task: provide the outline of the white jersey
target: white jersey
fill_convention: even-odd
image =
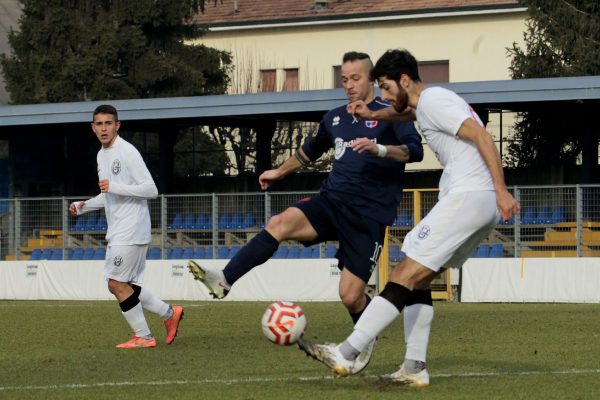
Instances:
[[[442,87],[430,87],[422,91],[416,110],[416,117],[423,135],[427,141],[429,146],[435,153],[437,158],[444,168],[439,184],[440,198],[446,195],[472,191],[494,190],[492,178],[488,168],[474,143],[460,139],[457,135],[459,129],[464,121],[469,118],[473,119],[483,127],[483,123],[466,101],[453,92]]]
[[[111,147],[107,148],[102,147],[97,155],[98,175],[100,180],[109,179],[109,191],[86,201],[83,209],[78,209],[78,213],[83,213],[101,208],[105,209],[108,227],[106,238],[109,245],[143,245],[151,243],[151,223],[147,199],[157,198],[158,192],[156,186],[139,152],[132,144],[117,136]]]

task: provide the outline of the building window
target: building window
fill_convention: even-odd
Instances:
[[[420,77],[422,82],[426,84],[435,83],[444,83],[449,82],[449,60],[440,60],[438,61],[433,61],[419,62],[418,66],[419,72]]]
[[[343,88],[343,86],[341,76],[341,65],[335,65],[337,66],[333,66],[333,78],[334,88]]]
[[[260,70],[260,92],[275,92],[276,76],[276,69],[266,69],[264,70]]]
[[[293,69],[284,69],[284,73],[285,79],[283,89],[283,91],[298,91],[299,87],[298,70],[297,68]]]

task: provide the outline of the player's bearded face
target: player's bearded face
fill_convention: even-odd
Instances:
[[[400,86],[399,83],[386,77],[378,78],[378,83],[381,90],[381,95],[382,99],[388,102],[393,106],[396,111],[401,112],[405,110],[408,105],[408,94],[405,89]]]
[[[393,105],[396,111],[401,112],[405,110],[407,108],[408,104],[408,94],[405,89],[401,87],[397,87],[396,97],[395,101]]]

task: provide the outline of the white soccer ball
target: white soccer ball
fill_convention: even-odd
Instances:
[[[261,322],[262,331],[266,338],[272,342],[279,345],[290,345],[296,342],[304,333],[307,324],[307,320],[301,307],[291,302],[277,301],[268,306],[263,315]]]

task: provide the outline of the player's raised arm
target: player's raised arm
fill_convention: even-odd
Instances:
[[[380,120],[398,122],[407,122],[416,120],[415,114],[413,109],[409,107],[401,112],[396,111],[393,106],[374,111],[370,110],[364,101],[360,100],[348,104],[347,108],[347,112],[363,120]]]
[[[520,210],[520,205],[508,191],[505,183],[503,171],[499,154],[490,134],[480,125],[472,119],[468,118],[462,124],[458,132],[458,137],[474,142],[477,148],[488,168],[492,177],[493,183],[496,193],[496,197],[498,208],[503,220],[508,220]]]

